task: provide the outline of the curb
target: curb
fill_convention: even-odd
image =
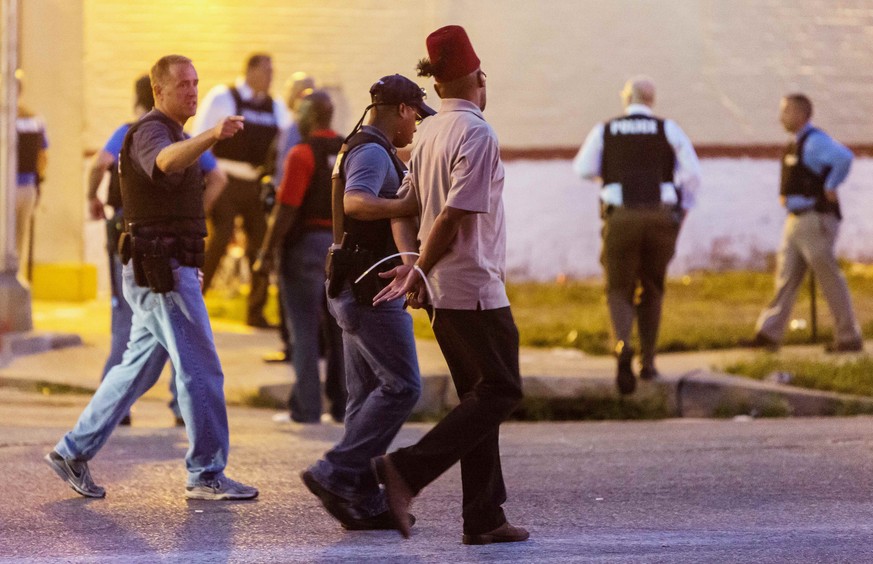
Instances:
[[[797,387],[783,384],[763,382],[738,376],[701,370],[697,370],[686,374],[679,379],[676,389],[677,414],[681,417],[729,417],[739,415],[766,416],[825,416],[873,413],[873,398]]]
[[[639,382],[635,393],[628,396],[619,396],[612,376],[583,378],[570,376],[524,376],[525,406],[560,406],[567,413],[567,405],[575,403],[582,408],[601,402],[619,406],[616,418],[651,419],[669,417],[702,418],[727,418],[744,415],[753,417],[818,416],[848,415],[873,412],[873,398],[794,387],[786,384],[762,382],[743,377],[700,369],[675,377],[664,377],[654,382]],[[450,376],[443,374],[422,375],[422,395],[412,412],[415,417],[431,416],[443,413],[459,403]],[[284,406],[291,389],[290,383],[260,387],[258,396],[278,406]]]
[[[0,335],[0,367],[6,366],[15,357],[41,353],[51,350],[83,345],[80,335],[61,333],[28,331],[26,332],[11,332]]]

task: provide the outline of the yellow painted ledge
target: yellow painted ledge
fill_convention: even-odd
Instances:
[[[84,263],[40,263],[33,265],[33,279],[31,287],[32,298],[42,300],[77,301],[95,300],[97,293],[97,269],[95,265]]]

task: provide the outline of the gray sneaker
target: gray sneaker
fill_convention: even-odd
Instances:
[[[212,500],[239,500],[252,499],[257,497],[259,493],[258,489],[235,481],[223,475],[192,486],[190,484],[186,489],[186,497],[189,499]]]
[[[101,498],[105,497],[105,489],[95,484],[91,477],[87,462],[83,461],[67,460],[62,457],[59,453],[53,450],[44,457],[44,459],[60,478],[65,481],[79,494],[86,497],[97,498]]]

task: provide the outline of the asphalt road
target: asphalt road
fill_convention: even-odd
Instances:
[[[133,428],[120,428],[90,467],[96,481],[109,491],[105,500],[82,499],[58,479],[41,458],[74,421],[87,399],[80,396],[47,397],[0,388],[0,470],[4,492],[0,506],[0,562],[441,562],[873,562],[873,421],[870,417],[731,421],[697,420],[507,424],[502,433],[503,464],[509,495],[505,508],[511,522],[528,527],[532,538],[526,543],[472,547],[461,545],[459,473],[455,467],[424,491],[412,507],[418,520],[408,541],[393,532],[345,532],[324,513],[299,480],[298,473],[340,437],[342,429],[334,424],[305,428],[271,422],[269,411],[236,407],[230,410],[232,447],[228,475],[261,488],[261,498],[248,503],[185,501],[183,456],[187,446],[184,430],[169,427],[173,419],[160,401],[143,401],[137,406]],[[409,444],[427,430],[427,424],[410,424],[403,428],[396,444]]]

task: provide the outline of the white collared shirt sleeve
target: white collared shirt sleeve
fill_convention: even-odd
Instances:
[[[192,136],[196,136],[213,127],[222,119],[234,114],[236,110],[236,105],[230,92],[229,88],[225,85],[218,85],[209,91],[200,106],[200,110],[196,114],[192,127]]]
[[[583,179],[594,179],[600,177],[601,173],[601,169],[603,148],[603,131],[604,125],[601,122],[592,129],[573,161],[572,166],[575,173]]]
[[[292,119],[289,111],[286,105],[278,98],[274,98],[273,101],[274,115],[276,116],[277,124],[281,132],[285,132],[292,125]]]
[[[665,134],[676,155],[676,169],[674,173],[674,184],[682,190],[682,207],[687,210],[692,208],[696,201],[696,196],[701,183],[701,174],[699,161],[691,141],[680,127],[674,121],[667,119],[664,123]]]

